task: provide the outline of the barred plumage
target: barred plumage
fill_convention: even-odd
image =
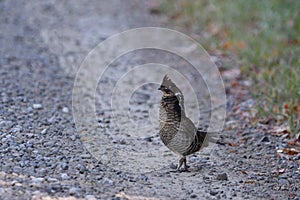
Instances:
[[[186,160],[186,156],[194,153],[200,150],[203,145],[207,132],[198,130],[190,119],[186,117],[184,107],[184,98],[182,93],[179,88],[175,85],[166,74],[159,89],[163,92],[163,95],[160,104],[160,115],[159,113],[160,121],[160,137],[164,144],[171,150],[181,156],[177,170],[180,170],[181,166],[184,165],[184,169],[187,170]]]

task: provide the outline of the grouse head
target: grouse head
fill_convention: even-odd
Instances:
[[[176,92],[178,88],[176,86],[168,76],[169,75],[166,75],[164,76],[161,86],[157,89],[160,90],[163,92],[163,96],[166,97],[170,97],[175,96]]]

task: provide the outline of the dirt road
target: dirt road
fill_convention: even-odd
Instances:
[[[131,98],[128,109],[136,127],[129,127],[129,130],[136,130],[139,126],[146,127],[138,137],[124,134],[126,125],[118,125],[111,114],[110,99],[106,96],[123,74],[135,66],[150,63],[159,63],[183,70],[190,64],[171,53],[147,49],[126,54],[112,62],[100,81],[101,85],[97,88],[96,109],[99,127],[105,129],[107,137],[111,139],[111,144],[101,144],[101,150],[106,149],[108,154],[115,163],[106,163],[95,158],[87,149],[87,140],[75,126],[72,114],[72,92],[77,71],[84,59],[98,44],[114,34],[133,28],[149,26],[166,26],[163,16],[152,16],[148,10],[150,2],[133,0],[91,1],[36,1],[26,2],[2,0],[0,4],[0,44],[1,48],[0,69],[1,80],[0,115],[0,170],[0,199],[54,199],[58,198],[75,199],[240,199],[260,198],[265,199],[300,199],[299,184],[300,178],[299,163],[275,155],[276,149],[282,145],[280,139],[256,131],[237,118],[229,114],[223,136],[236,145],[214,146],[213,150],[200,152],[189,159],[191,173],[171,173],[170,164],[175,164],[179,158],[162,145],[157,134],[158,129],[152,126],[147,128],[145,124],[156,123],[157,109],[161,94],[156,89],[156,84],[150,83],[136,89]],[[208,91],[202,79],[191,75],[189,80],[204,88],[198,91],[205,97],[199,109],[204,112],[211,102],[207,100]],[[228,110],[235,102],[234,95],[228,94]],[[201,116],[204,122],[207,118],[205,114]],[[112,152],[118,152],[116,158]],[[136,73],[137,80],[141,73]]]

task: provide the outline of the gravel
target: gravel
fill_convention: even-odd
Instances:
[[[221,173],[223,174],[218,174],[216,178],[217,180],[226,181],[228,180],[228,177],[226,173]]]
[[[98,102],[99,126],[105,129],[115,143],[105,144],[108,148],[125,150],[116,166],[96,159],[86,148],[80,130],[76,130],[72,112],[72,91],[77,68],[92,48],[112,34],[134,27],[164,25],[164,16],[150,16],[148,10],[149,3],[134,0],[112,1],[38,1],[12,1],[0,1],[0,43],[1,47],[0,70],[0,184],[0,199],[53,199],[57,198],[102,199],[129,199],[150,197],[160,199],[185,199],[189,198],[200,199],[241,199],[245,198],[282,199],[300,199],[299,190],[300,174],[299,157],[288,158],[276,156],[276,148],[287,146],[280,138],[264,135],[243,125],[243,121],[232,117],[227,118],[245,129],[225,128],[224,136],[237,145],[217,145],[212,152],[203,152],[191,157],[189,172],[183,173],[172,173],[178,160],[176,156],[164,148],[154,130],[149,130],[149,134],[135,140],[123,134],[122,126],[117,127],[105,106],[105,99]],[[129,54],[112,64],[103,89],[109,89],[114,79],[133,66],[152,61],[157,63],[162,56],[171,65],[182,64],[171,55],[158,56],[149,50],[138,54]],[[151,118],[151,111],[147,112],[160,98],[159,93],[154,92],[155,85],[148,84],[133,95],[132,111],[137,123]],[[146,172],[135,172],[124,170],[124,166],[147,166],[151,169]],[[143,152],[143,156],[136,156],[136,160],[126,159],[138,150]],[[163,155],[155,155],[155,149],[162,149]],[[233,104],[234,98],[229,96],[229,103]],[[285,172],[271,172],[285,168]],[[109,154],[112,160],[114,156]]]

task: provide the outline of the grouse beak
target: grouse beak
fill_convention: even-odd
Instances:
[[[158,89],[158,90],[162,90],[162,89],[161,85]]]

